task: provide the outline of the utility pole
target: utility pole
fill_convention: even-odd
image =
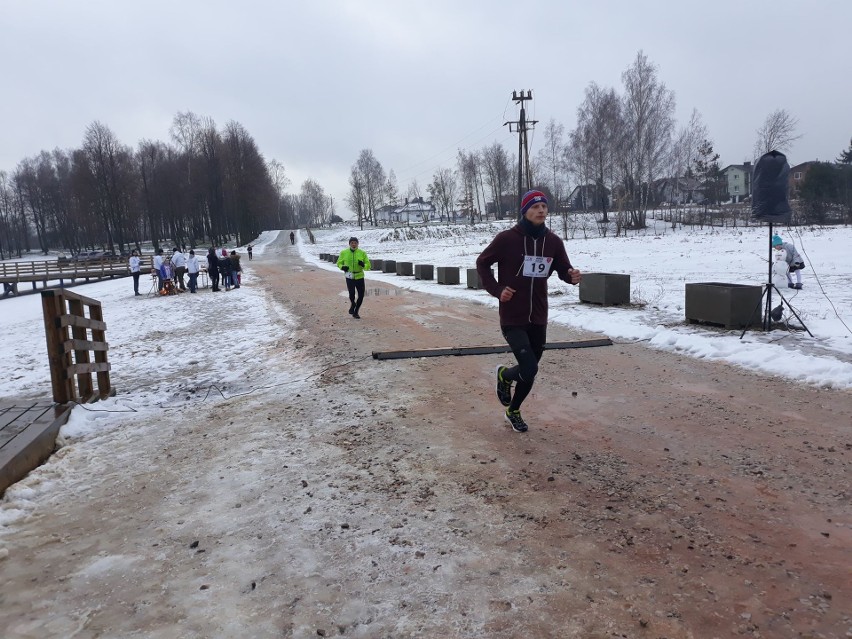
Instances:
[[[504,126],[508,124],[511,132],[517,132],[519,136],[518,167],[518,210],[520,210],[521,199],[524,192],[532,189],[532,178],[530,168],[527,131],[532,130],[538,121],[526,120],[524,102],[532,99],[531,89],[525,92],[521,90],[512,92],[512,99],[515,103],[520,105],[520,117],[518,121],[505,122]]]

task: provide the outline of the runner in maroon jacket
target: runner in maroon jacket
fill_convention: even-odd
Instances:
[[[498,398],[506,408],[505,417],[515,431],[524,433],[529,428],[520,414],[520,407],[532,388],[546,341],[546,330],[548,310],[547,279],[554,272],[565,282],[578,285],[582,274],[571,265],[562,240],[545,226],[548,209],[546,196],[540,191],[533,190],[526,193],[522,199],[519,221],[517,225],[498,234],[476,261],[477,271],[485,289],[500,300],[499,311],[501,331],[519,363],[513,367],[498,366],[496,373],[496,389]],[[490,269],[495,262],[499,267],[496,281]]]

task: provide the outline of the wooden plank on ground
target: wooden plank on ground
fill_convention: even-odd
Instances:
[[[12,439],[27,426],[28,422],[26,416],[32,407],[30,404],[25,406],[10,406],[0,409],[0,449],[7,442]]]
[[[26,406],[23,414],[19,414],[10,424],[14,424],[17,430],[21,423],[25,426],[0,446],[0,496],[6,488],[24,477],[28,473],[46,460],[54,450],[56,437],[61,426],[67,421],[72,405],[63,406],[50,403],[41,403]],[[0,414],[11,414],[20,413],[21,406],[0,408]]]
[[[374,351],[372,355],[374,359],[380,360],[414,358],[495,354],[512,352],[507,344],[501,345],[439,348],[397,351]],[[584,348],[613,345],[609,338],[594,339],[563,342],[549,342],[545,344],[545,350]]]

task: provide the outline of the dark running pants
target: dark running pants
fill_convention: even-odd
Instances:
[[[519,410],[521,405],[531,390],[538,370],[538,363],[541,359],[546,341],[546,325],[527,324],[523,326],[500,326],[503,335],[519,363],[503,372],[503,380],[516,382],[509,410]]]
[[[354,305],[354,312],[357,313],[361,306],[365,291],[365,282],[364,278],[358,279],[351,279],[347,278],[346,280],[349,298],[352,305]],[[357,301],[356,298],[356,290],[357,292]]]

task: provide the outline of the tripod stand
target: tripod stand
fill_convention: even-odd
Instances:
[[[772,254],[773,250],[772,245],[773,226],[771,222],[769,225],[769,243],[768,278],[767,283],[763,285],[763,290],[760,299],[752,312],[746,325],[740,337],[742,339],[752,322],[765,297],[765,305],[762,322],[762,327],[764,331],[771,331],[773,318],[772,297],[772,289],[776,292],[781,300],[796,318],[807,333],[812,337],[814,336],[809,330],[803,321],[772,281],[773,270],[772,266],[773,258]]]

